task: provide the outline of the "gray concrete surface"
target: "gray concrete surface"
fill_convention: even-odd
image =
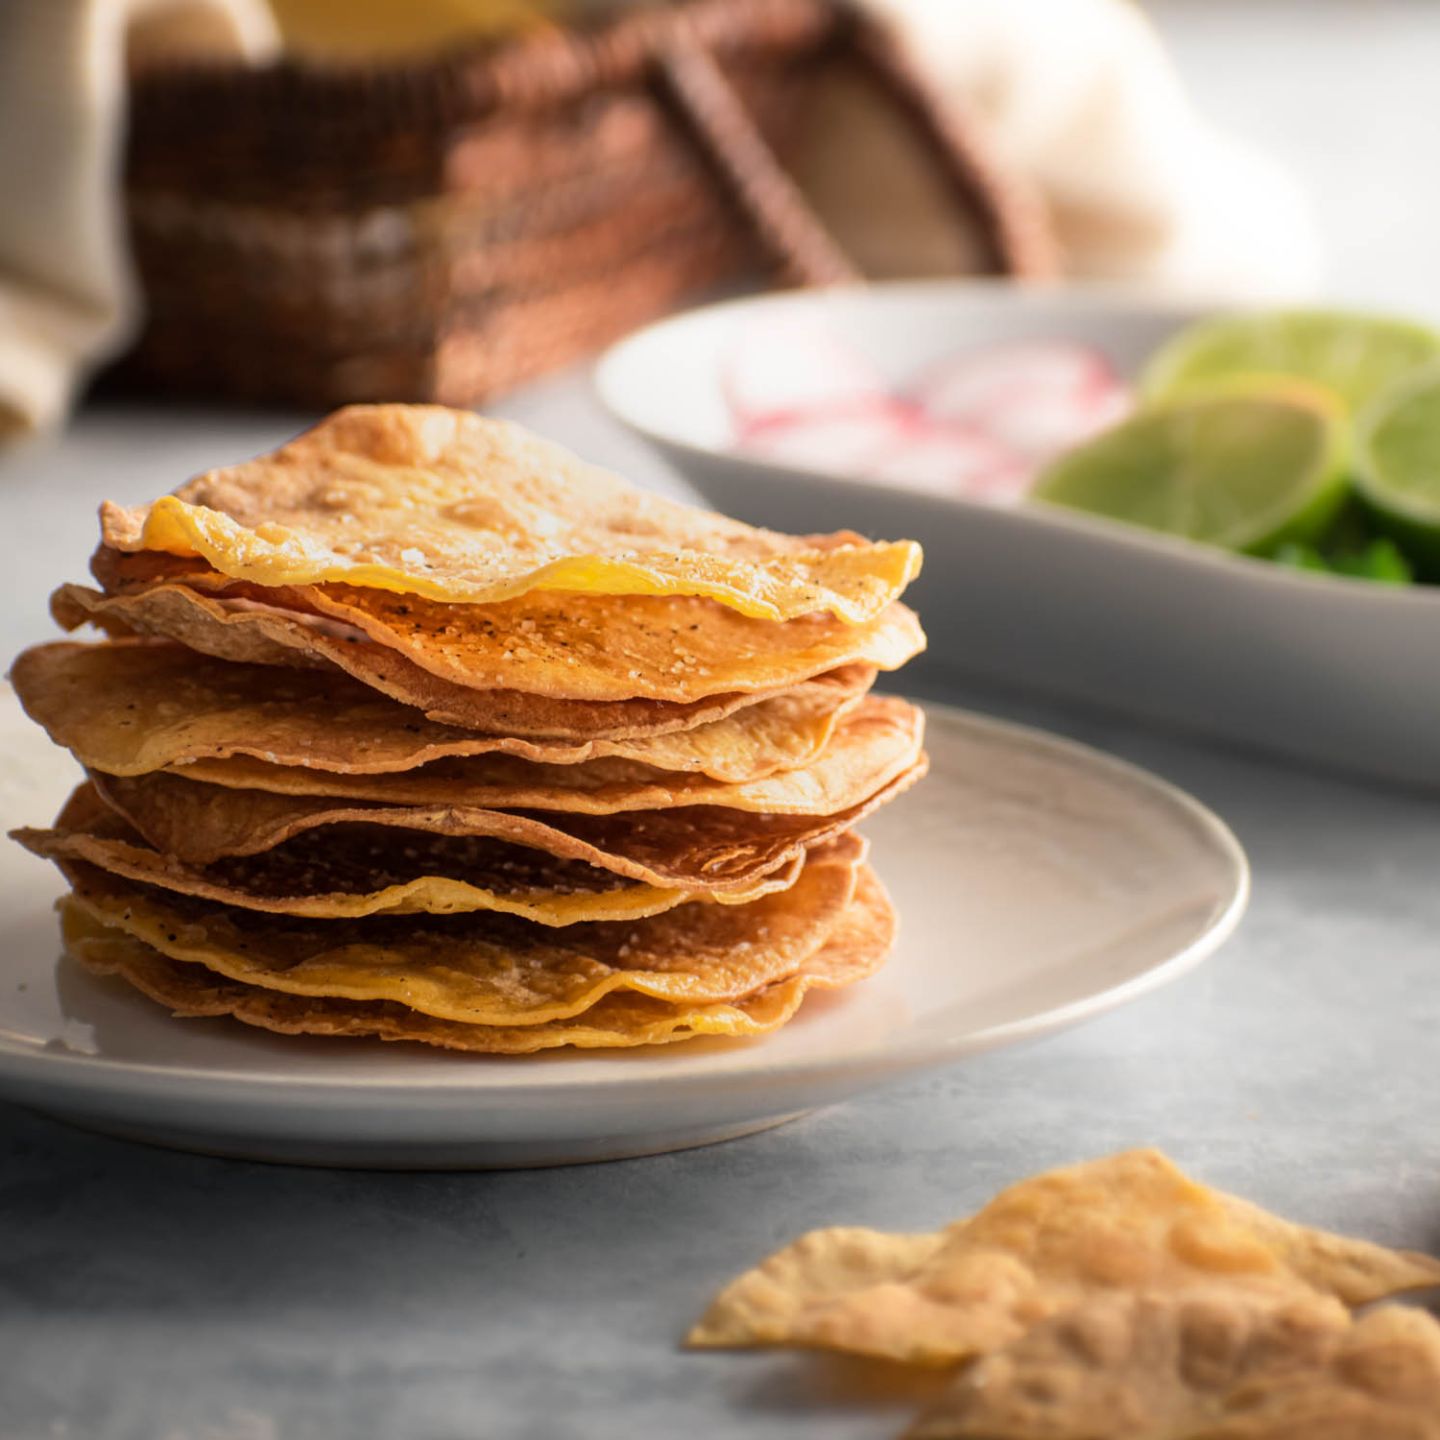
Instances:
[[[906,674],[930,693],[1048,726],[1128,756],[1193,791],[1233,825],[1255,863],[1254,905],[1238,936],[1217,958],[1174,988],[1073,1033],[892,1090],[728,1146],[609,1166],[489,1176],[328,1173],[215,1161],[100,1140],[0,1106],[0,1440],[642,1440],[686,1434],[710,1440],[874,1440],[898,1433],[913,1402],[881,1374],[847,1378],[823,1363],[777,1356],[683,1355],[676,1341],[716,1285],[807,1226],[844,1221],[907,1229],[946,1222],[1028,1171],[1138,1143],[1159,1143],[1202,1176],[1305,1220],[1407,1245],[1440,1247],[1440,1046],[1440,810],[1435,803],[1216,750],[1109,719]],[[1440,121],[1440,11],[1426,0],[1158,0],[1153,8],[1201,99],[1293,164],[1314,189],[1340,295],[1440,314],[1433,256],[1440,206],[1427,151]],[[181,409],[89,412],[66,438],[0,461],[0,651],[46,635],[45,594],[60,577],[82,577],[98,498],[146,499],[198,468],[253,452],[298,428],[303,416],[246,417]],[[599,420],[573,383],[542,388],[507,408],[590,454],[663,485],[657,465]]]
[[[716,1285],[805,1227],[843,1221],[898,1228],[929,1227],[963,1214],[1004,1183],[1046,1166],[1136,1144],[1161,1144],[1203,1176],[1304,1219],[1410,1245],[1440,1247],[1440,1131],[1436,1130],[1440,820],[1437,804],[1142,731],[1123,721],[974,690],[934,673],[906,672],[910,688],[1045,725],[1136,760],[1194,792],[1233,824],[1256,866],[1254,907],[1235,941],[1196,975],[1133,1008],[1046,1043],[988,1058],[728,1146],[612,1166],[490,1175],[325,1173],[201,1159],[88,1136],[0,1106],[0,1437],[6,1440],[542,1440],[677,1436],[866,1440],[896,1433],[911,1401],[880,1376],[846,1379],[827,1365],[782,1357],[683,1355],[676,1341]],[[255,451],[296,427],[296,418],[103,409],[86,413],[66,440],[10,457],[0,472],[0,511],[7,521],[4,650],[48,633],[42,598],[55,580],[83,573],[98,497],[146,498],[202,464]],[[537,391],[507,408],[658,484],[673,483],[597,415],[573,379]]]

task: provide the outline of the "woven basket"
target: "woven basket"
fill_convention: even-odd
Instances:
[[[818,284],[857,278],[782,167],[816,78],[834,63],[858,64],[913,125],[1000,272],[1035,275],[1049,268],[1048,236],[1037,212],[905,67],[888,38],[851,10],[819,0],[686,0],[583,30],[552,29],[496,47],[386,68],[191,68],[150,72],[135,83],[126,173],[130,236],[147,308],[144,328],[120,373],[144,387],[316,405],[385,398],[469,404],[581,357],[693,295],[763,266],[785,283]]]

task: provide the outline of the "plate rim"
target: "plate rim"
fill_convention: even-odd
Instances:
[[[1256,309],[1255,301],[1246,297],[1160,292],[1142,287],[1100,281],[1045,288],[1016,289],[1013,282],[995,278],[884,281],[831,286],[809,291],[762,292],[709,302],[651,322],[614,342],[595,359],[592,386],[607,414],[652,447],[708,465],[720,464],[746,475],[776,475],[800,485],[839,485],[872,498],[900,498],[941,515],[996,517],[1168,557],[1176,563],[1317,599],[1350,595],[1357,604],[1387,608],[1405,607],[1422,611],[1440,609],[1440,586],[1391,586],[1292,567],[1094,515],[1043,504],[995,508],[963,496],[945,497],[881,483],[837,470],[753,458],[693,441],[640,419],[622,397],[621,372],[641,353],[668,334],[723,314],[762,309],[821,308],[832,301],[869,303],[931,295],[984,297],[987,301],[1032,310],[1048,306],[1077,313],[1120,309],[1186,318],[1202,313]]]
[[[942,702],[918,700],[930,723],[959,725],[1022,742],[1081,763],[1157,797],[1190,821],[1224,859],[1231,886],[1228,898],[1206,927],[1181,949],[1110,986],[1035,1014],[941,1037],[922,1049],[889,1041],[861,1051],[763,1063],[740,1070],[586,1076],[583,1081],[538,1083],[508,1078],[499,1086],[484,1083],[493,1070],[476,1067],[416,1078],[394,1071],[363,1077],[268,1075],[193,1064],[170,1065],[26,1046],[0,1033],[0,1100],[13,1084],[50,1086],[57,1101],[99,1086],[137,1096],[181,1086],[197,1101],[247,1104],[279,1091],[308,1105],[342,1109],[383,1096],[390,1105],[423,1105],[462,1100],[474,1106],[490,1097],[510,1106],[549,1106],[593,1099],[599,1104],[664,1083],[667,1094],[691,1096],[721,1089],[729,1095],[771,1086],[784,1109],[783,1086],[833,1086],[842,1081],[851,1092],[903,1076],[922,1074],[1005,1045],[1042,1038],[1114,1010],[1183,976],[1217,951],[1233,935],[1249,904],[1252,871],[1246,852],[1230,827],[1210,808],[1183,788],[1138,764],[1066,735]]]

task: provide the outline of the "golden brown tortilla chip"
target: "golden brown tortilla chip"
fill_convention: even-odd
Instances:
[[[913,612],[898,602],[864,625],[851,626],[826,615],[779,623],[750,619],[709,601],[683,598],[589,597],[547,592],[492,606],[453,605],[344,586],[265,589],[242,584],[209,591],[189,578],[125,592],[97,614],[231,658],[277,664],[276,645],[335,659],[337,646],[377,644],[440,680],[463,688],[514,690],[560,699],[611,702],[642,698],[685,704],[728,692],[771,693],[849,663],[895,670],[924,647],[924,635]],[[75,605],[97,607],[94,597],[74,586],[55,601],[62,622]],[[259,647],[240,653],[236,640]]]
[[[60,861],[78,907],[100,924],[119,929],[175,960],[195,963],[240,982],[300,995],[365,1001],[388,1000],[437,1018],[482,1025],[531,1025],[577,1015],[613,991],[627,990],[669,1001],[730,1002],[795,973],[818,950],[851,902],[865,846],[851,834],[814,853],[791,888],[739,907],[695,903],[631,922],[594,922],[553,929],[497,913],[308,920],[235,909],[137,885],[82,862]]]
[[[840,989],[867,977],[880,967],[893,944],[894,914],[882,889],[868,869],[861,869],[855,897],[826,942],[797,974],[732,1003],[669,1003],[631,992],[613,992],[576,1018],[520,1027],[485,1027],[433,1019],[391,1002],[358,1002],[298,996],[227,980],[198,965],[172,961],[128,935],[101,927],[68,901],[61,908],[67,949],[78,961],[97,973],[118,975],[180,1016],[227,1016],[270,1031],[408,1041],[474,1053],[521,1054],[567,1045],[583,1048],[617,1048],[674,1042],[701,1036],[749,1037],[773,1031],[792,1017],[809,989]]]
[[[1342,1304],[1306,1292],[1251,1293],[1214,1286],[1191,1293],[1099,1296],[1044,1323],[1014,1344],[964,1370],[948,1393],[908,1433],[907,1440],[1254,1440],[1436,1440],[1440,1435],[1440,1325],[1425,1312],[1400,1306],[1383,1307],[1356,1322]]]
[[[825,615],[784,623],[757,621],[709,601],[692,598],[624,597],[537,593],[497,605],[457,605],[345,585],[263,587],[236,581],[195,561],[148,553],[128,555],[101,546],[90,565],[107,595],[133,597],[172,584],[235,609],[297,621],[351,643],[374,642],[401,654],[427,672],[463,687],[513,689],[574,699],[617,700],[643,695],[679,703],[729,689],[756,693],[852,660],[884,669],[895,669],[924,647],[925,638],[914,613],[896,603],[866,626],[851,626]]]
[[[915,542],[873,543],[854,535],[793,537],[765,531],[640,491],[512,424],[435,406],[347,406],[269,456],[202,475],[147,507],[102,509],[103,540],[114,549],[200,556],[224,574],[269,587],[334,581],[468,604],[491,604],[538,590],[633,596],[705,596],[753,617],[781,621],[828,610],[850,624],[877,616],[919,571],[920,551]]]
[[[659,735],[714,721],[792,686],[721,693],[685,703],[641,698],[611,701],[559,699],[513,689],[479,690],[444,680],[356,631],[353,635],[322,630],[309,618],[269,609],[248,609],[179,585],[163,584],[135,594],[107,597],[81,586],[64,585],[50,598],[53,616],[67,631],[91,622],[112,636],[147,635],[177,641],[192,649],[230,661],[273,665],[336,666],[372,688],[422,712],[435,722],[491,734],[584,741]],[[905,643],[924,644],[916,627]]]
[[[932,1236],[890,1235],[855,1229],[814,1231],[735,1281],[720,1295],[689,1338],[696,1345],[798,1344],[845,1350],[922,1364],[946,1365],[1000,1349],[1049,1316],[1115,1289],[1177,1290],[1221,1278],[1233,1284],[1290,1282],[1357,1304],[1440,1282],[1440,1261],[1300,1227],[1267,1215],[1257,1222],[1253,1208],[1192,1181],[1156,1150],[1138,1150],[1040,1175],[1005,1190],[976,1215]]]
[[[1204,1431],[1192,1428],[1185,1440],[1440,1440],[1440,1328],[1429,1314],[1407,1307],[1388,1306],[1361,1317],[1347,1334],[1328,1365],[1315,1374],[1278,1366],[1255,1375],[1232,1391],[1229,1415]]]
[[[692,729],[629,740],[562,741],[485,735],[433,722],[340,673],[227,663],[166,642],[118,642],[103,644],[51,643],[30,648],[14,661],[10,678],[27,713],[89,768],[128,776],[191,763],[245,757],[270,764],[352,774],[385,774],[460,756],[502,754],[559,766],[612,757],[666,771],[689,772],[738,783],[807,764],[824,750],[841,715],[858,703],[875,672],[850,666]]]
[[[763,697],[757,694],[720,695],[687,705],[640,699],[608,703],[557,700],[516,691],[479,691],[445,682],[380,645],[326,633],[280,614],[230,609],[183,586],[163,585],[136,595],[108,597],[82,586],[64,585],[50,597],[55,621],[69,631],[89,622],[113,637],[152,636],[173,640],[202,653],[233,662],[323,668],[332,664],[378,692],[423,712],[432,721],[489,734],[578,740],[626,738],[666,733],[718,719]]]
[[[228,857],[257,854],[309,830],[351,824],[380,825],[437,835],[487,836],[588,863],[647,884],[713,894],[742,890],[791,862],[802,852],[843,832],[924,776],[926,761],[922,762],[855,808],[830,816],[772,816],[711,806],[599,816],[553,812],[508,812],[447,807],[398,807],[251,791],[225,791],[169,776],[145,777],[147,784],[92,773],[95,790],[155,848],[196,865]]]
[[[780,623],[754,620],[707,600],[689,598],[587,597],[563,593],[538,594],[491,606],[456,606],[387,592],[335,586],[262,591],[249,586],[248,604],[266,603],[310,626],[339,624],[404,657],[440,679],[471,688],[519,690],[567,699],[613,701],[640,697],[682,703],[725,692],[770,692],[843,665],[858,663],[885,670],[897,669],[924,647],[924,637],[914,613],[898,602],[864,625],[851,626],[826,615]],[[213,597],[223,604],[240,602],[229,588]]]
[[[901,699],[871,696],[841,719],[830,743],[810,765],[738,784],[728,784],[703,775],[662,771],[621,759],[599,759],[572,765],[546,765],[496,754],[438,760],[418,770],[378,775],[356,775],[272,765],[246,757],[194,762],[172,772],[186,781],[239,789],[405,805],[557,811],[602,814],[706,805],[773,814],[832,814],[853,807],[914,766],[923,751],[923,712]],[[174,783],[170,773],[118,778],[113,788],[119,791]]]
[[[308,831],[258,855],[219,860],[208,866],[194,866],[152,848],[86,784],[75,791],[52,829],[21,828],[10,836],[44,859],[85,862],[126,879],[231,906],[312,918],[359,918],[367,915],[492,910],[551,926],[644,918],[699,899],[741,905],[792,885],[804,863],[801,856],[743,890],[709,896],[636,882],[590,865],[491,838],[404,833],[385,826],[343,825]]]

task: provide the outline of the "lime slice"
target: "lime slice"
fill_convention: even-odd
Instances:
[[[1142,413],[1050,464],[1031,493],[1037,499],[1234,550],[1266,554],[1285,541],[1314,541],[1329,527],[1346,500],[1347,425],[1338,408],[1295,395],[1249,393],[1202,397]]]
[[[1317,383],[1339,394],[1352,410],[1357,410],[1401,376],[1440,356],[1440,335],[1426,327],[1405,321],[1343,312],[1289,311],[1219,317],[1190,327],[1176,335],[1151,358],[1142,375],[1140,389],[1147,402],[1171,399],[1241,375],[1253,383],[1259,377],[1291,376]]]
[[[1356,425],[1355,486],[1377,529],[1393,537],[1431,576],[1440,571],[1440,367],[1431,366],[1406,378],[1381,395],[1362,413]]]

